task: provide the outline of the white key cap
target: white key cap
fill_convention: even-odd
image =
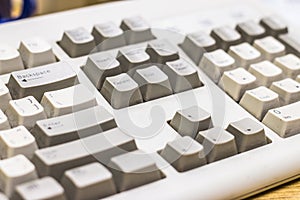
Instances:
[[[127,45],[126,44],[126,42],[124,34],[122,29],[121,29],[116,25],[113,22],[109,21],[110,22],[99,23],[101,24],[96,24],[93,29],[92,34],[94,37],[97,47],[97,48],[99,51],[103,51],[119,47]]]
[[[260,24],[266,29],[268,33],[274,36],[279,36],[277,35],[283,34],[288,32],[288,29],[285,23],[280,19],[276,16],[269,16],[261,19]]]
[[[284,105],[288,104],[293,103],[300,100],[300,83],[296,82],[296,81],[289,78],[279,81],[275,82],[273,82],[270,88],[272,90],[279,94],[281,102]]]
[[[44,65],[56,62],[56,59],[51,46],[44,40],[40,38],[36,37],[34,38],[29,38],[22,41],[21,42],[19,49],[22,59],[26,68],[30,68],[42,65]]]
[[[251,74],[243,68],[238,68],[233,70],[224,72],[224,73],[218,85],[236,101],[239,101],[245,91],[253,88],[256,87],[256,77]]]
[[[1,193],[0,194],[0,200],[10,200],[8,198],[5,194]]]
[[[124,73],[111,77],[106,78],[106,80],[100,92],[112,106],[113,108],[118,109],[126,107],[137,104],[143,102],[143,99],[138,85],[128,74]]]
[[[155,162],[148,154],[140,150],[135,150],[137,151],[130,152],[111,158],[111,168],[115,182],[117,186],[118,191],[123,191],[137,187],[151,182],[156,181],[162,178],[162,175]]]
[[[300,84],[300,75],[298,75],[296,79],[296,82],[297,80]]]
[[[175,141],[168,142],[164,149],[162,151],[160,155],[166,160],[175,168],[179,171],[181,172],[196,168],[206,164],[207,162],[205,156],[204,150],[202,145],[197,142],[190,137],[189,136],[185,136],[185,137],[180,138],[173,140]]]
[[[172,90],[168,77],[165,73],[160,70],[157,66],[154,65],[143,69],[137,69],[135,74],[134,75],[134,80],[138,83],[140,88],[141,88],[141,92],[143,96],[144,101],[148,101],[162,97],[170,95],[173,93]]]
[[[4,130],[9,129],[11,128],[9,123],[8,120],[7,116],[5,115],[1,109],[0,110],[0,130]]]
[[[204,150],[208,163],[209,163],[223,159],[237,154],[238,153],[236,144],[234,136],[229,133],[221,128],[217,127],[204,131],[200,131],[196,138],[196,140],[202,144],[204,148]]]
[[[54,179],[51,177],[45,177],[43,178],[31,181],[21,184],[16,187],[16,190],[12,197],[12,199],[34,200],[42,199],[53,200],[65,200],[64,191],[63,187]]]
[[[169,40],[164,39],[160,39],[158,40],[154,40],[149,42],[147,47],[146,52],[151,58],[151,63],[155,63],[164,64],[167,62],[173,61],[179,59],[179,54],[177,48],[168,41]]]
[[[125,33],[125,37],[128,44],[130,44],[142,42],[150,40],[155,39],[155,38],[152,34],[149,24],[142,17],[138,16],[132,16],[134,17],[130,17],[123,20],[120,27],[122,28]]]
[[[136,150],[137,148],[134,139],[124,133],[120,129],[116,128],[108,131],[78,140],[50,147],[37,150],[33,158],[34,163],[40,176],[45,176],[49,175],[53,177],[59,181],[63,174],[66,170],[96,161],[107,164],[109,163],[111,157],[130,151]]]
[[[197,32],[189,34],[185,37],[185,38],[184,42],[180,45],[181,47],[188,56],[193,60],[196,65],[198,65],[202,57],[205,52],[209,52],[213,51],[217,49],[217,45],[215,40],[210,36],[207,34],[203,32]]]
[[[7,158],[15,156],[19,154],[23,154],[25,156],[29,159],[31,159],[32,158],[34,153],[37,149],[37,145],[35,139],[27,129],[23,126],[19,126],[10,130],[0,131],[0,148],[1,146],[0,156],[3,160],[3,158]]]
[[[247,70],[257,78],[257,82],[260,86],[261,85],[268,87],[272,84],[272,82],[280,80],[283,78],[283,74],[281,69],[269,61],[265,61],[250,65],[249,70]]]
[[[245,118],[240,120],[230,123],[226,130],[232,134],[235,138],[238,150],[241,153],[264,145],[267,144],[267,140],[264,129],[262,125],[249,118]]]
[[[211,35],[216,41],[219,47],[226,51],[227,51],[230,46],[235,45],[236,45],[242,42],[242,38],[240,34],[234,29],[228,26],[221,26],[223,27],[216,28],[212,30]]]
[[[293,78],[292,79],[296,78],[296,76],[300,74],[300,59],[296,56],[292,54],[289,54],[284,56],[276,58],[275,57],[274,64],[276,65],[282,69],[284,74],[289,78]]]
[[[299,113],[300,107],[300,101],[281,107],[270,110],[268,112],[262,122],[282,137],[287,137],[300,133],[299,129],[300,117],[300,111]]]
[[[185,136],[189,136],[193,138],[195,138],[198,132],[204,130],[209,129],[212,125],[211,115],[209,113],[197,106],[194,106],[178,111],[176,113],[170,122],[170,126],[172,126],[180,135]]]
[[[97,53],[89,56],[87,60],[86,64],[82,69],[89,78],[90,80],[99,91],[101,89],[106,77],[118,75],[118,74],[122,73],[122,70],[119,62],[110,54]]]
[[[248,20],[250,21],[247,21],[240,23],[236,26],[236,30],[240,33],[245,41],[251,44],[252,44],[255,39],[258,39],[263,37],[266,35],[266,31],[265,30],[262,26],[258,24],[254,21],[252,20]]]
[[[2,45],[4,44],[0,45],[0,74],[2,74],[11,73],[11,72],[24,69],[24,66],[19,52],[15,49],[7,45]]]
[[[262,56],[261,53],[248,43],[243,43],[238,45],[229,47],[229,49],[228,54],[234,58],[237,66],[242,67],[246,69],[248,69],[248,68],[251,64],[256,63],[262,60]]]
[[[13,99],[17,99],[25,97],[31,95],[35,97],[39,101],[40,101],[44,93],[48,91],[56,90],[61,89],[67,87],[74,86],[77,76],[70,65],[65,62],[56,63],[30,69],[14,72],[11,75],[8,83],[8,87]]]
[[[48,117],[54,117],[63,115],[78,111],[96,106],[97,102],[95,96],[92,92],[90,92],[88,88],[82,84],[77,85],[66,88],[54,91],[44,93],[44,95],[42,99],[41,104],[43,106]]]
[[[206,53],[204,53],[204,54],[201,61],[199,65],[202,70],[216,83],[218,83],[220,78],[224,72],[225,71],[231,70],[235,68],[235,60],[223,50],[219,49],[212,52]]]
[[[259,120],[262,120],[265,115],[269,109],[275,108],[280,106],[279,95],[271,90],[263,86],[260,87],[246,91],[242,98],[241,97],[240,105],[253,115]]]
[[[262,53],[263,57],[268,60],[272,61],[273,60],[277,57],[285,55],[285,46],[277,40],[271,36],[269,36],[264,38],[256,40],[255,39],[253,46]]]
[[[170,82],[174,92],[177,93],[203,86],[203,83],[200,81],[197,70],[189,63],[187,62],[183,59],[179,59],[179,60],[168,62],[163,67],[163,71],[168,75],[169,79]]]
[[[41,120],[46,118],[46,113],[45,115],[44,109],[39,103],[33,96],[29,96],[24,98],[16,100],[11,100],[9,104],[9,106],[6,112],[6,114],[12,127],[15,127],[21,125],[25,126],[28,130],[32,129],[36,122],[36,121]]]
[[[145,49],[141,48],[137,48],[127,47],[120,49],[120,50],[118,54],[117,59],[119,61],[123,72],[127,72],[131,74],[134,74],[135,70],[134,68],[140,67],[138,68],[146,67],[150,62],[150,57],[145,51]]]
[[[23,155],[17,155],[17,156],[3,160],[0,163],[0,173],[2,174],[0,178],[0,189],[9,197],[11,196],[17,185],[36,179],[37,179],[37,175],[35,170],[35,166]]]
[[[61,116],[43,120],[39,120],[31,131],[37,141],[38,145],[42,148],[55,145],[65,143],[74,140],[93,135],[117,127],[116,123],[113,117],[106,109],[101,106],[98,106],[91,108],[80,111],[66,115]]]
[[[0,80],[0,109],[4,111],[6,110],[10,100],[12,99],[11,96],[11,95],[8,89],[4,83],[3,84],[2,80]]]
[[[61,181],[62,184],[65,189],[66,195],[69,199],[75,200],[94,199],[100,199],[105,197],[116,193],[116,189],[111,172],[99,163],[95,162],[95,163],[88,164],[83,166],[71,169],[65,172],[63,177]]]
[[[85,29],[83,27],[79,27],[74,29],[65,31],[63,35],[62,39],[59,43],[59,44],[67,53],[70,57],[78,57],[86,55],[88,55],[95,47],[94,37]]]

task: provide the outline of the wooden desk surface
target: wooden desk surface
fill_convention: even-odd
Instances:
[[[280,186],[276,187],[272,189],[262,193],[254,196],[248,199],[263,200],[268,200],[272,199],[273,200],[277,199],[292,200],[300,200],[300,179],[298,179]]]

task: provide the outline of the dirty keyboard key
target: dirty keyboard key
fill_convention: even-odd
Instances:
[[[296,56],[292,54],[289,54],[284,56],[276,58],[275,57],[274,64],[276,65],[282,69],[284,74],[289,78],[295,79],[300,73],[300,59]]]
[[[14,191],[16,186],[22,183],[24,183],[38,178],[36,172],[35,166],[23,155],[18,155],[13,157],[5,159],[6,160],[1,160],[0,169],[0,171],[2,175],[0,178],[1,183],[0,185],[0,189],[9,197],[11,196]]]
[[[32,130],[32,133],[36,139],[39,146],[42,148],[59,144],[68,142],[74,140],[93,135],[117,127],[116,123],[113,117],[106,109],[101,106],[97,106],[95,107],[76,112],[70,114],[38,121]]]
[[[15,200],[20,200],[18,199],[27,200],[39,199],[56,200],[66,200],[63,187],[54,179],[51,177],[45,177],[43,178],[23,183],[17,186],[15,191],[13,194],[12,199]]]
[[[275,37],[281,34],[287,33],[288,31],[288,29],[286,25],[278,17],[274,16],[268,16],[270,17],[265,17],[261,19],[260,24],[265,28],[268,33]]]
[[[236,30],[240,33],[245,41],[251,44],[255,40],[263,37],[266,35],[266,31],[265,30],[262,26],[258,24],[254,21],[252,20],[248,20],[250,21],[247,21],[240,23],[236,26]]]
[[[242,96],[246,90],[252,89],[257,86],[257,81],[255,76],[254,76],[243,68],[238,68],[233,70],[224,72],[224,73],[218,85],[236,101],[239,101]]]
[[[211,115],[206,111],[197,106],[193,106],[188,108],[177,111],[176,113],[170,122],[170,126],[174,128],[180,135],[185,136],[189,136],[193,138],[195,138],[198,132],[204,130],[208,129],[213,126],[212,122]]]
[[[0,80],[0,108],[3,112],[4,111],[6,110],[10,100],[12,99],[11,96],[11,95],[8,89],[4,83],[3,84],[2,80]]]
[[[209,163],[223,159],[237,154],[238,152],[234,136],[225,130],[222,129],[222,128],[217,127],[204,131],[200,131],[197,136],[196,139],[199,143],[203,145],[205,154],[208,162]]]
[[[240,120],[230,123],[226,130],[232,134],[235,138],[238,150],[241,153],[264,145],[267,144],[267,141],[264,129],[262,125],[249,118],[245,118]]]
[[[268,87],[272,84],[272,82],[280,80],[283,78],[283,74],[281,69],[269,61],[264,61],[254,64],[250,65],[250,66],[248,71],[256,77],[258,85],[262,85]]]
[[[1,44],[0,47],[0,75],[3,74],[11,73],[11,72],[24,69],[24,66],[19,52],[15,49],[8,45]]]
[[[250,90],[247,90],[241,99],[240,104],[243,107],[250,113],[255,116],[258,120],[262,120],[265,115],[269,109],[275,108],[280,106],[280,104],[279,95],[271,90],[263,86]]]
[[[279,35],[278,37],[279,41],[281,41],[286,47],[286,51],[289,53],[295,54],[296,56],[300,57],[300,43],[299,39],[297,39],[293,37],[292,38],[289,34],[285,34],[283,35]]]
[[[148,154],[140,150],[130,152],[111,158],[110,164],[113,175],[118,191],[124,191],[130,189],[149,183],[159,180],[163,177],[155,162]]]
[[[66,196],[70,199],[74,200],[95,199],[99,199],[116,193],[116,189],[111,172],[107,169],[101,164],[97,162],[89,164],[68,170],[65,172],[61,182],[66,192]]]
[[[170,95],[173,93],[172,90],[168,77],[165,73],[160,70],[157,66],[154,65],[143,69],[137,69],[136,72],[133,77],[135,81],[139,84],[140,89],[143,96],[144,101],[148,101],[162,97]]]
[[[273,82],[270,88],[272,90],[278,94],[279,94],[280,100],[282,105],[284,105],[296,102],[300,100],[300,83],[292,79],[288,78],[275,82]]]
[[[132,47],[127,47],[120,50],[118,54],[117,59],[119,62],[121,66],[123,72],[128,72],[132,74],[134,74],[135,68],[140,67],[138,68],[146,67],[150,62],[150,57],[145,51],[145,49],[137,47],[138,48]]]
[[[216,41],[219,47],[224,50],[227,51],[231,45],[236,45],[242,42],[242,38],[240,34],[234,29],[228,26],[224,26],[222,27],[216,28],[212,30],[211,35]]]
[[[86,55],[88,55],[95,47],[94,37],[85,29],[83,27],[79,27],[74,29],[65,31],[62,38],[59,42],[59,44],[70,57],[78,57]]]
[[[101,23],[95,25],[92,31],[92,35],[94,36],[95,42],[99,51],[103,51],[123,46],[127,45],[126,44],[126,42],[124,34],[122,29],[120,29],[117,25],[110,21],[108,22]]]
[[[44,40],[40,38],[36,37],[34,38],[29,38],[21,41],[19,48],[20,53],[24,64],[26,68],[30,68],[42,65],[44,65],[56,62],[56,59],[51,46]]]
[[[23,126],[18,126],[18,127],[10,129],[11,130],[0,131],[0,144],[1,148],[0,155],[1,159],[3,159],[15,156],[19,154],[23,154],[25,156],[29,159],[31,159],[32,158],[34,153],[37,149],[37,145],[35,139],[29,131]]]
[[[16,100],[11,100],[9,103],[8,109],[6,110],[6,114],[12,127],[15,127],[21,125],[25,126],[28,130],[31,130],[35,124],[36,121],[41,120],[46,118],[46,114],[43,107],[42,107],[36,99],[32,96],[29,96],[24,98]]]
[[[263,123],[278,134],[279,136],[284,137],[288,137],[299,133],[300,113],[299,114],[300,106],[300,101],[297,101],[297,102],[284,106],[276,108],[269,110],[263,120]]]
[[[197,142],[190,137],[188,136],[184,136],[186,137],[181,137],[170,142],[168,142],[164,149],[162,151],[160,155],[172,165],[177,170],[181,172],[182,172],[202,166],[206,164],[207,162],[205,156],[204,150],[202,145]]]
[[[11,128],[9,123],[8,120],[7,116],[5,115],[1,109],[0,110],[0,130],[6,130]]]
[[[124,73],[111,77],[107,77],[102,88],[100,92],[105,98],[112,106],[113,108],[118,109],[126,107],[137,104],[143,102],[142,94],[141,93],[138,85],[128,74]]]
[[[104,82],[106,77],[118,75],[118,74],[122,73],[122,70],[119,62],[110,54],[97,53],[89,56],[86,63],[82,69],[88,77],[89,79],[94,85],[98,90],[100,90]]]
[[[260,51],[265,59],[272,61],[277,57],[285,55],[285,51],[286,49],[284,45],[277,40],[271,36],[269,36],[264,38],[256,40],[255,39],[253,46]]]
[[[155,39],[155,37],[153,35],[149,25],[142,17],[138,16],[134,16],[134,17],[127,18],[123,20],[120,27],[125,32],[125,36],[127,43],[127,44],[131,44],[138,43],[146,41]]]
[[[204,53],[199,65],[202,70],[216,83],[218,83],[221,77],[225,70],[226,71],[231,70],[235,68],[236,64],[235,65],[235,60],[223,50],[219,49],[208,53]]]
[[[116,128],[99,134],[94,135],[74,141],[58,145],[37,150],[33,158],[34,163],[40,176],[51,176],[58,180],[62,177],[63,173],[67,170],[86,164],[96,161],[100,161],[102,163],[108,163],[111,157],[137,149],[134,139],[124,133],[120,129]]]
[[[165,39],[162,39],[158,40],[154,40],[149,42],[147,47],[146,52],[151,58],[151,63],[155,63],[164,64],[167,62],[172,61],[179,59],[179,54],[175,46],[174,46]]]
[[[92,92],[90,92],[88,88],[82,84],[77,85],[55,91],[45,92],[43,97],[41,101],[41,105],[43,106],[48,117],[54,117],[63,115],[78,111],[92,107],[96,106],[97,102],[95,96]]]
[[[200,81],[198,73],[196,69],[189,63],[183,59],[179,59],[171,62],[167,62],[163,67],[163,71],[168,75],[169,79],[170,82],[174,92],[177,93],[196,88],[203,86],[203,83]]]
[[[248,43],[244,42],[246,43],[241,43],[241,44],[229,47],[229,49],[228,54],[234,58],[237,66],[242,67],[246,69],[248,69],[248,68],[251,64],[256,63],[262,60],[262,54],[256,49]]]
[[[198,65],[202,57],[205,52],[209,52],[213,51],[217,49],[217,45],[215,40],[209,35],[203,32],[197,32],[189,34],[185,37],[184,43],[180,44],[180,46],[189,57],[193,60],[196,65]]]
[[[17,99],[25,97],[31,95],[35,97],[39,101],[40,101],[44,93],[48,91],[61,89],[67,87],[74,86],[77,78],[76,74],[73,70],[70,65],[65,62],[58,62],[60,63],[55,63],[25,70],[13,72],[9,80],[8,84],[8,88],[11,93],[12,99]]]

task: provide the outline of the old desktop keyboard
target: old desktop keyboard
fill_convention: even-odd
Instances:
[[[0,181],[1,199],[69,199],[73,200],[80,199],[235,199],[243,198],[299,177],[300,171],[300,43],[295,39],[300,30],[296,23],[272,9],[265,1],[237,1],[231,0],[209,1],[190,0],[182,1],[141,0],[110,3],[0,25]]]

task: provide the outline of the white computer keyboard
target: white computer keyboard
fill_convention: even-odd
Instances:
[[[142,0],[110,3],[38,17],[0,25],[0,158],[0,199],[132,199],[238,199],[247,197],[299,177],[300,173],[300,129],[300,45],[294,39],[300,32],[300,28],[292,10],[290,16],[268,1],[255,1],[219,0],[213,1],[191,0],[182,1]]]

